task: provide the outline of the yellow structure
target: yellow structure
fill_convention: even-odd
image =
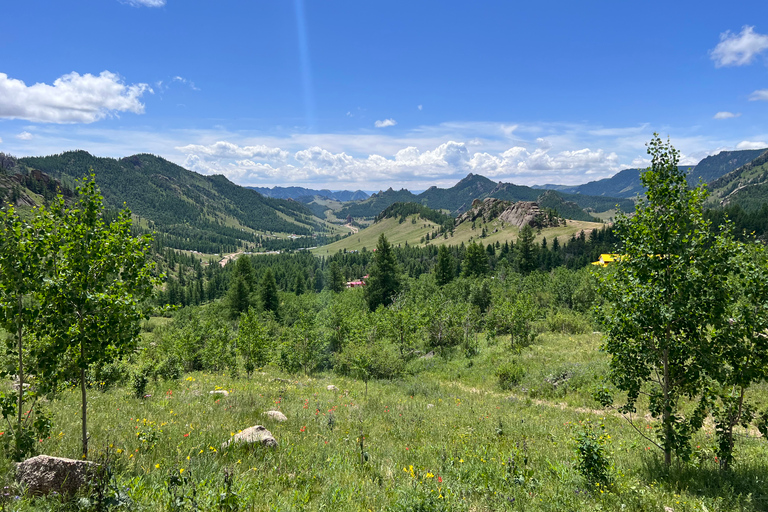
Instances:
[[[619,256],[615,254],[601,254],[598,261],[591,263],[597,266],[604,267],[613,262],[617,260]]]

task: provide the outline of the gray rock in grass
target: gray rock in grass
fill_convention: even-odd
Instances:
[[[16,464],[16,480],[24,485],[29,493],[37,495],[45,495],[55,492],[62,494],[73,494],[88,483],[90,477],[99,465],[93,462],[40,455]]]
[[[265,447],[277,447],[278,443],[269,430],[267,430],[264,426],[256,425],[257,426],[250,427],[236,434],[221,445],[222,451],[231,445],[238,444],[248,445],[259,444]]]
[[[266,416],[276,421],[281,422],[287,421],[287,418],[282,412],[274,410],[270,410],[263,413]]]

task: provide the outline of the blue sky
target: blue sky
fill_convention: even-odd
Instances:
[[[644,145],[656,131],[670,138],[688,164],[725,149],[768,148],[768,3],[764,1],[722,2],[589,2],[258,0],[25,0],[0,6],[3,32],[0,42],[0,151],[19,156],[50,154],[80,148],[100,156],[120,157],[142,152],[157,154],[198,172],[223,174],[243,185],[297,185],[374,190],[387,187],[419,189],[450,185],[470,172],[517,184],[580,183],[607,177],[626,167],[646,165]]]

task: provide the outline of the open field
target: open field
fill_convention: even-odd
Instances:
[[[234,510],[460,510],[483,511],[499,510],[756,511],[768,508],[768,443],[751,435],[740,435],[736,465],[730,473],[719,472],[713,455],[711,426],[695,439],[694,464],[673,467],[669,476],[661,469],[657,453],[614,412],[605,411],[589,396],[607,366],[607,356],[599,351],[600,335],[543,334],[517,357],[502,337],[489,346],[481,336],[479,355],[469,360],[458,352],[447,358],[416,359],[410,367],[416,375],[395,381],[371,381],[367,387],[361,382],[329,374],[285,375],[270,366],[248,378],[219,374],[189,373],[174,381],[151,382],[145,399],[132,398],[129,389],[91,390],[89,403],[91,446],[96,458],[109,454],[117,486],[137,510],[192,510],[192,498],[200,510],[218,510],[227,496]],[[79,452],[78,391],[71,388],[47,405],[53,413],[53,434],[40,443],[43,453],[76,458]],[[605,425],[604,447],[610,462],[611,485],[591,485],[576,471],[576,436],[589,425]],[[280,443],[276,449],[222,449],[220,445],[241,429],[257,424],[265,425]],[[86,502],[24,497],[12,503],[12,510],[83,510]],[[526,371],[520,382],[509,390],[501,389],[493,373],[500,364],[519,358]],[[9,496],[17,495],[9,460],[1,459],[0,479]],[[289,420],[279,424],[262,414],[270,409],[281,410]],[[551,376],[560,373],[570,375],[557,386]],[[208,394],[221,388],[230,392],[227,397]],[[232,483],[227,495],[225,473]],[[325,389],[333,383],[339,391]],[[642,429],[654,426],[641,421]]]
[[[407,241],[409,246],[424,246],[426,242],[422,238],[438,229],[438,225],[420,218],[413,222],[415,216],[410,216],[400,224],[397,218],[388,218],[361,230],[356,234],[312,251],[316,255],[332,254],[340,250],[361,250],[365,247],[369,250],[375,247],[379,236],[384,233],[390,243],[394,246],[404,245]],[[463,223],[456,228],[453,235],[446,238],[441,236],[427,243],[435,245],[454,245],[467,244],[473,241],[482,241],[483,244],[513,242],[518,238],[519,228],[495,220],[485,223],[478,220],[473,230],[472,223]],[[572,234],[577,234],[583,230],[600,229],[604,224],[581,221],[568,220],[567,225],[544,229],[537,233],[535,240],[540,243],[545,236],[550,244],[556,236],[561,243],[566,242]],[[481,238],[484,227],[487,233],[485,237]]]

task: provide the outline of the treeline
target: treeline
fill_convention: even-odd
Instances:
[[[477,244],[452,246],[446,247],[452,259],[452,273],[455,278],[464,275],[467,264],[478,265],[483,270],[471,274],[483,277],[493,275],[499,272],[527,274],[536,271],[549,272],[559,267],[576,270],[587,266],[598,259],[600,254],[613,252],[616,240],[611,228],[606,226],[589,234],[582,232],[572,235],[569,240],[561,244],[557,239],[534,242],[533,232],[528,230],[517,242],[483,244],[481,239]],[[248,260],[253,271],[253,280],[247,285],[254,289],[268,268],[272,273],[279,291],[295,293],[297,289],[303,294],[332,288],[335,280],[331,276],[331,265],[336,264],[340,278],[345,282],[360,279],[370,273],[374,252],[364,250],[354,253],[341,251],[327,256],[317,257],[308,252],[289,253],[276,255],[245,255],[238,258]],[[217,264],[202,266],[197,259],[178,256],[166,272],[167,276],[166,284],[158,297],[159,303],[185,306],[200,304],[224,297],[230,287],[231,274],[237,263],[232,262],[223,267]],[[406,245],[392,250],[402,274],[415,279],[425,274],[432,273],[437,263],[439,250],[437,246],[416,247]],[[480,253],[473,251],[469,247],[480,247]],[[473,256],[470,261],[467,256],[468,249]]]
[[[436,210],[434,210],[418,203],[404,203],[401,202],[392,204],[375,217],[375,221],[377,222],[387,218],[399,217],[399,223],[403,223],[408,216],[413,215],[419,215],[422,219],[430,221],[448,230],[453,227],[454,219],[453,217]]]

